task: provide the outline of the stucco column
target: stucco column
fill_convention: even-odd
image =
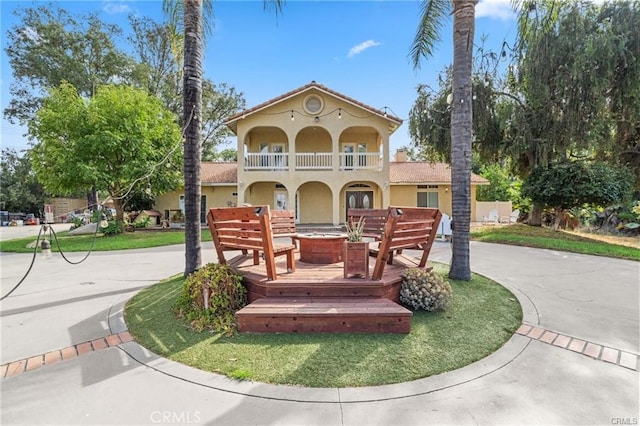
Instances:
[[[244,183],[240,181],[237,186],[237,206],[241,206],[245,201],[245,188],[246,188]]]
[[[296,213],[296,205],[295,203],[297,188],[291,188],[287,187],[288,201],[287,199],[288,206],[287,210],[292,210]],[[297,222],[300,219],[296,217]]]
[[[386,180],[385,182],[382,186],[382,208],[386,208],[391,205],[390,194],[390,184]]]
[[[331,187],[332,195],[332,214],[333,226],[337,226],[341,225],[340,216],[341,207],[340,192],[340,188]]]
[[[296,160],[296,152],[297,150],[295,144],[295,136],[298,129],[288,129],[285,131],[287,138],[288,142],[287,144],[288,150],[287,154],[288,158],[288,173],[290,177],[295,173]]]

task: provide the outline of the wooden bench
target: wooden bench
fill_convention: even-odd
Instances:
[[[207,221],[218,257],[219,264],[227,264],[224,255],[224,251],[239,250],[246,255],[249,250],[253,252],[253,264],[258,266],[260,257],[259,253],[263,254],[265,260],[268,280],[273,280],[277,278],[275,263],[275,257],[283,255],[287,256],[287,269],[289,273],[295,271],[295,265],[294,254],[295,246],[291,244],[274,244],[270,218],[270,211],[268,206],[249,206],[245,207],[219,208],[210,208],[207,217]]]
[[[383,233],[382,238],[377,247],[369,251],[377,255],[374,269],[371,279],[380,280],[386,263],[391,263],[393,259],[393,252],[405,249],[418,249],[423,251],[418,267],[424,268],[436,235],[442,214],[438,209],[432,208],[404,207],[389,207],[388,214]]]
[[[290,237],[293,245],[297,245],[297,235],[295,220],[295,212],[292,210],[270,210],[270,218],[272,233],[273,237]]]
[[[347,221],[357,224],[361,217],[364,221],[363,238],[372,238],[375,242],[381,240],[386,222],[387,223],[388,209],[375,209],[351,208],[347,212]]]

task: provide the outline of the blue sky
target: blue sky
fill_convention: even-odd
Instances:
[[[204,75],[216,83],[224,82],[244,93],[248,108],[313,81],[379,109],[385,108],[406,121],[391,137],[391,151],[410,143],[408,132],[408,114],[416,96],[416,86],[422,83],[437,87],[437,76],[452,60],[452,19],[445,25],[434,57],[424,61],[418,71],[413,69],[408,56],[420,13],[420,4],[418,0],[396,1],[286,1],[281,15],[263,10],[263,1],[218,1],[214,2],[214,25],[212,34],[208,36],[204,59]],[[104,21],[117,23],[127,32],[129,14],[147,16],[159,21],[163,19],[160,0],[137,1],[129,0],[61,1],[55,3],[72,13],[98,12]],[[481,0],[476,9],[476,45],[483,34],[488,37],[485,45],[498,51],[505,40],[512,44],[517,32],[517,25],[508,0]],[[35,2],[0,0],[0,27],[2,31],[1,92],[1,106],[3,111],[9,101],[9,87],[13,76],[5,54],[6,30],[18,24],[11,11],[19,7],[30,7]],[[23,129],[3,119],[1,127],[1,146],[23,149],[28,146]]]

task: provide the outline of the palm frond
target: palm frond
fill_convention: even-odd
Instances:
[[[162,0],[162,10],[170,26],[174,28],[177,33],[182,34],[183,32],[184,0]],[[203,17],[202,21],[203,29],[203,35],[211,35],[214,27],[215,27],[214,13],[213,0],[203,0],[202,3],[203,11],[202,9]],[[202,37],[205,42],[207,37]]]
[[[268,11],[273,9],[275,12],[277,18],[281,12],[282,14],[282,8],[285,2],[285,0],[264,0],[264,11]]]
[[[452,5],[451,0],[423,0],[421,4],[421,19],[412,44],[409,55],[414,68],[419,70],[421,59],[432,56],[435,44],[440,41],[440,33],[445,21],[445,17],[449,16],[452,9]]]

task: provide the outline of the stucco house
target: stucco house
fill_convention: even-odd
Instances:
[[[232,206],[247,203],[254,205],[268,205],[273,209],[290,209],[296,211],[296,220],[303,224],[329,224],[338,225],[345,222],[347,209],[351,207],[370,208],[385,208],[390,205],[436,207],[451,216],[451,173],[448,165],[443,163],[409,162],[404,151],[400,150],[396,153],[394,162],[390,157],[389,136],[403,124],[401,119],[365,104],[313,81],[308,84],[241,112],[227,119],[225,123],[237,136],[238,163],[203,163],[201,175],[203,220],[207,209],[216,206]],[[171,212],[183,208],[181,190],[158,196],[155,207],[169,218]],[[472,208],[471,217],[475,217],[475,191],[477,185],[489,184],[487,180],[472,174]]]

